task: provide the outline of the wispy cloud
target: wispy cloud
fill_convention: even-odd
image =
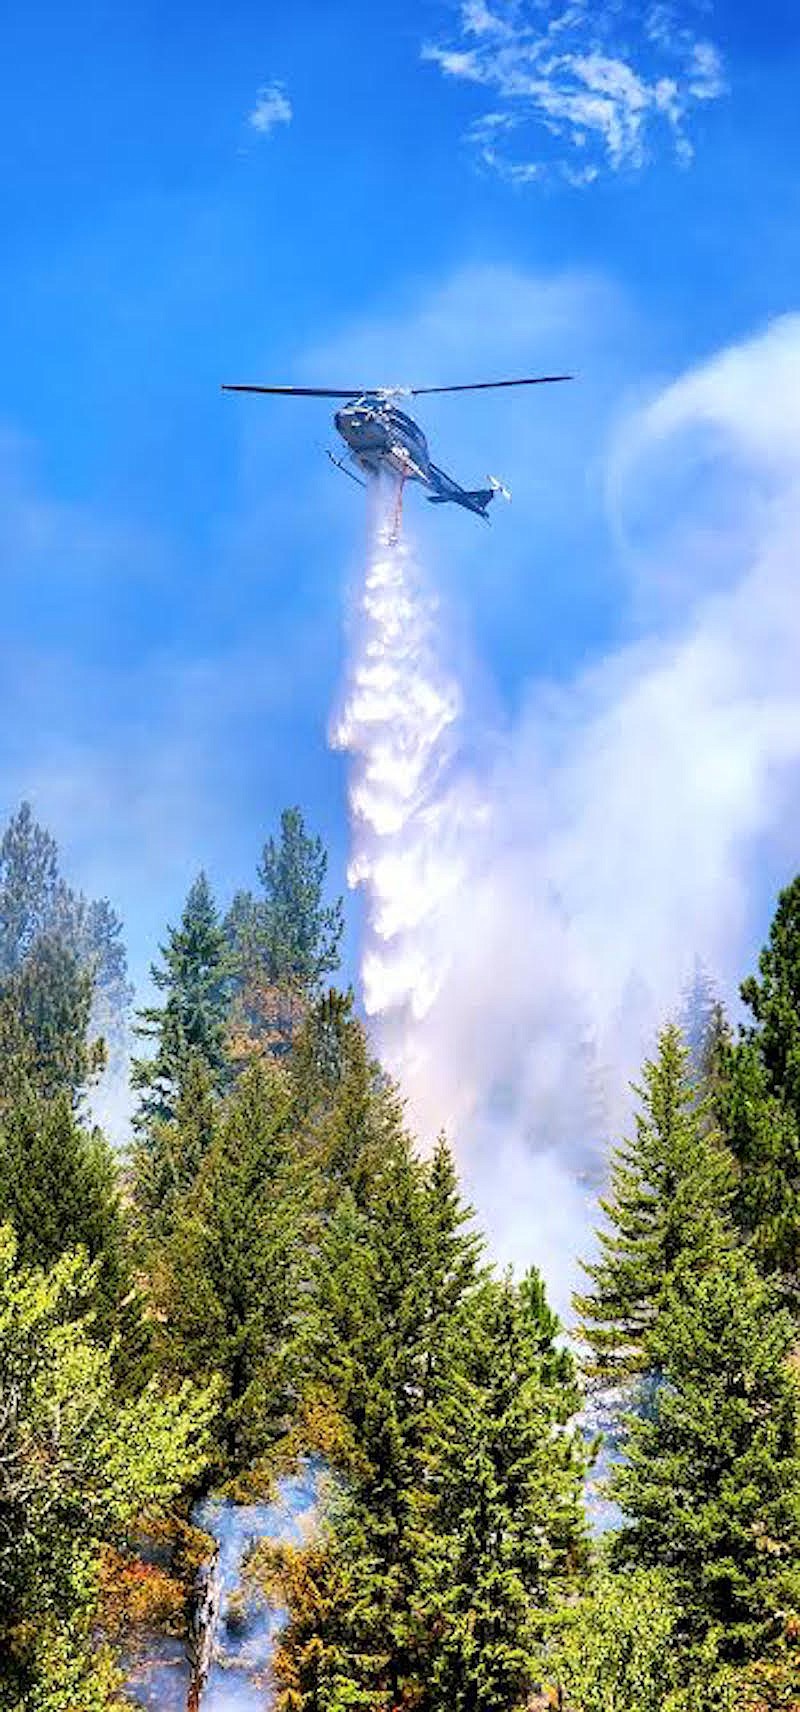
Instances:
[[[248,126],[262,136],[270,134],[277,126],[286,125],[292,122],[293,112],[291,102],[284,85],[277,80],[259,87],[254,107],[248,116]]]
[[[603,170],[640,170],[651,157],[659,134],[666,136],[677,159],[685,166],[694,155],[689,126],[695,107],[718,98],[726,90],[721,54],[713,42],[695,33],[689,18],[670,5],[630,6],[582,0],[460,0],[458,29],[452,41],[424,43],[422,58],[438,66],[443,75],[492,92],[492,109],[477,116],[467,135],[482,164],[513,183],[531,183],[554,171],[574,185],[591,184]]]

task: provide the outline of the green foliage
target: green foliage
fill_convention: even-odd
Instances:
[[[131,1185],[138,1225],[146,1243],[161,1243],[170,1234],[179,1207],[191,1188],[216,1132],[216,1104],[213,1081],[206,1064],[200,1056],[192,1054],[186,1062],[173,1118],[155,1119],[136,1137],[131,1156]]]
[[[302,1027],[295,1040],[289,1066],[298,1102],[307,1110],[332,1096],[359,1056],[366,1063],[368,1057],[364,1035],[354,1016],[354,997],[351,989],[346,994],[332,987],[316,1000],[306,1013]],[[373,1081],[377,1067],[373,1066]]]
[[[780,895],[770,930],[768,945],[762,950],[759,960],[760,980],[752,975],[742,983],[741,996],[755,1019],[754,1026],[747,1031],[747,1038],[756,1043],[772,1091],[784,1099],[800,1125],[800,879],[800,875]]]
[[[70,925],[75,909],[75,899],[60,874],[57,845],[51,835],[34,820],[30,805],[24,802],[9,822],[0,841],[0,972],[4,976],[20,968],[41,938],[61,932]]]
[[[639,1568],[617,1573],[600,1570],[589,1589],[574,1602],[562,1605],[548,1625],[542,1670],[546,1679],[561,1688],[570,1712],[665,1712],[666,1696],[673,1673],[678,1615],[668,1577],[663,1571]]]
[[[225,1034],[230,998],[230,981],[225,937],[207,878],[202,872],[190,888],[178,929],[168,929],[167,945],[162,948],[163,966],[152,966],[152,979],[159,990],[166,994],[165,1003],[139,1011],[138,1035],[155,1043],[151,1057],[133,1060],[132,1083],[142,1094],[137,1122],[142,1129],[153,1120],[161,1122],[173,1119],[191,1063],[200,1058],[217,1090],[224,1087],[228,1074],[225,1050]]]
[[[0,1049],[16,1088],[23,1077],[48,1098],[65,1089],[77,1101],[80,1091],[106,1061],[102,1036],[120,1027],[130,998],[120,923],[106,900],[90,902],[70,889],[59,873],[57,846],[49,833],[35,822],[29,805],[25,803],[9,823],[0,842]]]
[[[121,1698],[122,1674],[110,1648],[105,1646],[88,1645],[84,1625],[65,1623],[58,1630],[51,1624],[32,1642],[21,1689],[20,1681],[3,1683],[0,1664],[0,1709],[4,1712],[122,1712],[126,1702]]]
[[[424,1440],[425,1477],[414,1497],[417,1517],[415,1584],[411,1595],[418,1673],[431,1708],[502,1712],[527,1704],[535,1674],[543,1616],[558,1587],[569,1581],[585,1557],[581,1491],[585,1462],[578,1436],[565,1427],[579,1400],[567,1356],[553,1347],[553,1319],[541,1297],[538,1277],[521,1290],[508,1281],[487,1281],[470,1300],[455,1341],[442,1361]]]
[[[170,1370],[206,1380],[218,1375],[222,1388],[221,1431],[225,1454],[235,1470],[272,1445],[287,1426],[293,1386],[293,1337],[305,1257],[304,1238],[309,1218],[299,1190],[292,1141],[292,1105],[285,1078],[275,1067],[255,1066],[241,1079],[214,1131],[189,1192],[179,1204],[156,1271],[154,1285],[159,1312],[163,1358]]]
[[[683,1273],[666,1292],[652,1346],[662,1377],[650,1419],[630,1419],[625,1462],[613,1471],[611,1484],[626,1519],[614,1546],[617,1560],[666,1567],[671,1572],[684,1636],[696,1652],[733,1663],[754,1659],[779,1638],[787,1611],[800,1610],[800,1444],[798,1440],[798,1385],[788,1359],[792,1343],[792,1323],[744,1251],[720,1251],[713,1268]]]
[[[94,1272],[79,1255],[63,1255],[48,1272],[18,1267],[12,1229],[0,1228],[0,1586],[0,1692],[5,1704],[54,1712],[69,1706],[70,1685],[84,1675],[86,1685],[85,1707],[104,1707],[114,1685],[103,1661],[90,1659],[90,1625],[96,1594],[98,1555],[102,1540],[123,1542],[142,1513],[162,1510],[205,1465],[204,1441],[214,1406],[212,1397],[188,1385],[166,1394],[155,1383],[121,1400],[116,1390],[111,1351],[93,1342],[91,1322],[82,1311],[96,1285]]]
[[[327,854],[320,838],[309,836],[299,807],[282,811],[279,839],[268,838],[258,870],[262,896],[240,891],[234,899],[225,923],[237,982],[233,1022],[234,1037],[248,1054],[264,1045],[271,1053],[285,1053],[292,1044],[310,1005],[319,998],[326,977],[338,967],[343,925],[342,899],[326,903]]]
[[[595,1288],[574,1298],[581,1321],[579,1334],[591,1352],[587,1371],[605,1383],[618,1383],[652,1368],[654,1344],[665,1295],[677,1274],[686,1269],[702,1270],[713,1264],[719,1251],[732,1241],[726,1218],[733,1191],[733,1163],[718,1134],[709,1128],[709,1100],[698,1100],[688,1077],[688,1052],[676,1027],[670,1026],[661,1033],[657,1060],[645,1063],[634,1139],[613,1150],[610,1195],[599,1201],[609,1227],[599,1232],[600,1259],[583,1267]]]
[[[800,1309],[800,877],[781,893],[767,944],[759,959],[760,979],[752,975],[742,984],[741,994],[755,1021],[741,1031],[740,1041],[723,1052],[716,1098],[720,1117],[739,1166],[740,1178],[736,1206],[737,1220],[764,1274],[776,1277],[796,1314]]]
[[[253,1491],[295,1455],[318,1451],[330,1469],[319,1536],[305,1544],[257,1549],[252,1565],[289,1611],[274,1660],[279,1712],[524,1712],[541,1683],[577,1712],[795,1712],[800,1619],[800,1460],[792,1320],[777,1304],[800,1301],[800,880],[782,895],[758,976],[742,988],[754,1020],[736,1043],[701,970],[687,999],[688,1046],[671,1026],[644,1070],[634,1135],[615,1151],[599,1251],[578,1304],[591,1375],[634,1401],[610,1486],[624,1513],[596,1568],[589,1561],[582,1497],[587,1464],[574,1362],[535,1268],[517,1282],[492,1273],[444,1140],[422,1162],[408,1140],[400,1096],[373,1057],[349,995],[324,990],[341,945],[341,902],[328,903],[326,852],[293,808],[264,848],[258,897],[239,892],[223,925],[202,874],[153,974],[162,1000],[139,1017],[153,1053],[133,1068],[141,1103],[126,1206],[110,1150],[78,1120],[79,1102],[127,996],[124,954],[114,911],[72,893],[60,876],[54,843],[24,807],[0,841],[0,1069],[0,1440],[0,1707],[11,1712],[115,1712],[120,1703],[115,1659],[97,1643],[101,1565],[118,1564],[117,1626],[101,1626],[106,1640],[126,1642],[125,1573],[139,1587],[132,1547],[137,1531],[211,1473]],[[149,1594],[169,1585],[171,1623],[182,1608],[177,1582],[154,1569]]]
[[[102,1041],[89,1042],[92,1001],[92,983],[88,970],[82,968],[74,951],[54,934],[38,938],[23,962],[8,974],[0,990],[0,1034],[12,1063],[11,1088],[16,1092],[26,1081],[36,1093],[50,1099],[65,1090],[76,1105],[82,1089],[105,1064],[105,1050]]]
[[[316,1540],[304,1550],[290,1545],[258,1549],[253,1566],[256,1576],[275,1601],[291,1613],[289,1623],[277,1639],[271,1670],[277,1688],[277,1705],[285,1712],[298,1712],[307,1707],[322,1712],[389,1712],[391,1702],[388,1688],[391,1660],[391,1639],[385,1625],[383,1605],[375,1599],[375,1583],[381,1565],[369,1555],[369,1543],[356,1506],[340,1486],[329,1490],[325,1516]]]
[[[424,1167],[412,1156],[389,1090],[372,1092],[386,1128],[381,1156],[369,1145],[368,1191],[360,1200],[345,1182],[323,1223],[305,1341],[306,1368],[342,1425],[326,1445],[344,1482],[329,1510],[327,1542],[308,1559],[305,1579],[294,1558],[281,1560],[290,1581],[290,1619],[276,1661],[286,1707],[416,1705],[489,1709],[524,1705],[533,1679],[538,1617],[556,1583],[571,1574],[584,1554],[580,1498],[584,1460],[576,1438],[565,1425],[578,1400],[572,1362],[554,1343],[558,1331],[535,1275],[521,1287],[489,1280],[445,1143]]]
[[[330,1208],[344,1190],[350,1189],[359,1207],[365,1208],[384,1165],[405,1148],[402,1102],[371,1053],[363,1027],[353,1018],[351,1001],[331,993],[310,1012],[288,1064],[301,1146],[317,1179],[323,1205]]]
[[[257,913],[257,933],[271,981],[298,985],[306,994],[316,994],[323,979],[337,968],[343,927],[343,906],[340,898],[326,905],[325,893],[328,859],[321,838],[308,835],[299,807],[285,809],[281,816],[279,841],[269,837],[264,847],[258,873],[264,896]]]
[[[717,1102],[725,1132],[739,1169],[733,1212],[738,1228],[749,1243],[761,1273],[778,1281],[796,1311],[800,1304],[800,1135],[795,1114],[779,1095],[772,1092],[756,1040],[747,1039],[728,1050],[724,1062],[724,1076],[718,1087]]]
[[[115,1159],[98,1131],[89,1133],[78,1123],[66,1094],[47,1102],[28,1093],[0,1116],[0,1221],[9,1221],[14,1229],[21,1264],[49,1269],[66,1250],[81,1246],[95,1266],[92,1304],[105,1337],[110,1336],[121,1302],[130,1285]]]

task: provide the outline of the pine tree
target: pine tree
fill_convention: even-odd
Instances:
[[[194,1182],[216,1135],[217,1115],[213,1082],[206,1064],[200,1056],[191,1053],[186,1063],[174,1117],[167,1120],[152,1120],[144,1134],[138,1136],[132,1150],[130,1177],[133,1200],[142,1236],[148,1241],[163,1242],[172,1230],[177,1213]]]
[[[0,848],[0,1050],[15,1032],[12,1073],[16,1077],[23,1062],[26,1079],[48,1097],[66,1088],[77,1104],[82,1088],[101,1070],[106,1058],[105,1040],[120,1034],[131,995],[120,923],[107,900],[89,901],[69,887],[60,874],[57,847],[52,837],[34,820],[29,804],[24,804],[5,829]]]
[[[30,804],[24,803],[6,827],[0,845],[0,975],[6,976],[21,966],[39,938],[55,930],[68,912],[68,891],[59,873],[57,845],[51,835],[34,820]]]
[[[578,1433],[565,1428],[579,1401],[569,1356],[553,1344],[554,1325],[536,1274],[521,1291],[508,1280],[487,1282],[472,1299],[460,1327],[450,1327],[457,1343],[442,1364],[442,1383],[429,1417],[426,1447],[427,1475],[416,1496],[418,1526],[413,1602],[416,1675],[422,1686],[423,1704],[434,1712],[508,1712],[528,1705],[541,1650],[544,1617],[557,1590],[569,1582],[587,1555],[581,1506],[585,1458]]]
[[[166,946],[162,947],[163,966],[152,966],[152,980],[166,996],[164,1005],[142,1009],[137,1034],[155,1043],[152,1057],[133,1060],[132,1084],[142,1092],[138,1120],[141,1127],[153,1119],[166,1120],[174,1118],[184,1081],[194,1058],[202,1059],[217,1090],[224,1087],[227,1075],[225,1036],[230,994],[226,940],[206,875],[201,872],[189,891],[179,928],[169,930]]]
[[[11,1060],[9,1070],[16,1086],[22,1077],[37,1094],[47,1099],[65,1091],[77,1108],[86,1086],[105,1065],[105,1049],[102,1040],[89,1041],[92,1004],[92,988],[90,974],[81,967],[74,952],[57,935],[39,936],[24,959],[6,978],[0,989],[0,1040],[4,1041]]]
[[[336,1514],[327,1566],[341,1591],[342,1605],[327,1614],[327,1643],[338,1648],[337,1691],[376,1707],[400,1704],[415,1669],[411,1596],[418,1577],[413,1494],[422,1475],[428,1413],[440,1382],[441,1349],[449,1319],[478,1276],[477,1243],[463,1228],[468,1216],[455,1195],[443,1148],[432,1176],[413,1156],[397,1118],[398,1129],[387,1134],[383,1161],[374,1160],[368,1197],[359,1205],[350,1187],[343,1184],[323,1225],[306,1330],[306,1364],[313,1381],[311,1418],[326,1420],[328,1458],[347,1480],[347,1503]],[[289,1626],[283,1657],[290,1674],[296,1631]],[[340,1574],[343,1564],[353,1570],[349,1584]],[[323,1692],[318,1679],[310,1694]]]
[[[689,1055],[689,1071],[694,1084],[702,1083],[710,1042],[715,1026],[715,1017],[719,1003],[715,985],[702,961],[698,958],[695,962],[692,977],[685,990],[679,1024]]]
[[[677,1272],[687,1265],[702,1270],[732,1238],[725,1221],[733,1190],[733,1164],[717,1133],[708,1128],[708,1101],[698,1100],[688,1077],[688,1054],[676,1027],[670,1026],[661,1033],[657,1060],[645,1064],[634,1138],[613,1151],[610,1194],[599,1201],[609,1227],[599,1233],[601,1258],[583,1266],[594,1288],[574,1298],[581,1320],[579,1335],[591,1351],[587,1372],[604,1383],[624,1381],[651,1368],[653,1342],[665,1294]]]
[[[750,1245],[753,1256],[763,1275],[778,1281],[789,1304],[800,1310],[800,1137],[794,1112],[781,1098],[770,1090],[769,1079],[756,1042],[744,1039],[727,1052],[715,1097],[724,1130],[739,1169],[733,1208],[736,1225]]]
[[[741,996],[755,1019],[754,1025],[746,1031],[746,1037],[756,1044],[769,1081],[770,1090],[784,1099],[800,1127],[800,880],[800,875],[780,894],[768,941],[759,958],[760,980],[752,975],[741,984]]]
[[[743,1250],[721,1250],[712,1269],[686,1271],[668,1288],[651,1345],[663,1377],[650,1419],[631,1419],[626,1463],[613,1471],[612,1488],[627,1518],[614,1546],[617,1561],[665,1567],[673,1580],[690,1657],[740,1662],[759,1657],[779,1636],[790,1612],[800,1612],[800,1457],[797,1377],[788,1363],[793,1328],[788,1314],[776,1308],[773,1291]]]
[[[441,1345],[462,1305],[485,1274],[482,1263],[484,1240],[474,1227],[474,1209],[463,1201],[452,1154],[445,1137],[441,1135],[437,1141],[432,1157],[424,1169],[424,1216],[426,1228],[426,1266],[429,1282],[429,1302],[427,1336],[429,1347],[427,1392],[432,1395],[437,1357]]]
[[[107,1340],[116,1326],[121,1302],[131,1285],[115,1160],[99,1132],[88,1133],[78,1124],[65,1094],[49,1103],[29,1094],[0,1119],[0,1220],[12,1224],[21,1264],[48,1269],[67,1251],[81,1248],[95,1265],[92,1302],[98,1329]]]
[[[320,995],[326,977],[338,967],[343,925],[342,898],[326,903],[327,853],[320,838],[308,835],[300,809],[295,807],[282,812],[279,839],[267,839],[258,871],[262,897],[241,891],[235,898],[225,922],[237,979],[233,1029],[240,1055],[251,1056],[254,1050],[284,1053],[291,1046],[309,1008]]]
[[[362,1208],[368,1204],[377,1178],[389,1162],[406,1152],[402,1105],[397,1091],[373,1056],[363,1026],[352,1016],[351,1004],[342,1005],[336,995],[333,1006],[327,1000],[307,1018],[289,1062],[301,1146],[317,1177],[322,1207],[329,1209],[344,1190],[349,1188]]]
[[[350,1065],[357,1050],[357,1037],[361,1031],[354,1015],[354,995],[351,988],[345,993],[331,987],[316,1000],[307,1013],[293,1047],[290,1068],[299,1099],[309,1109],[315,1102],[333,1095]]]
[[[577,1438],[565,1429],[578,1397],[571,1357],[556,1345],[558,1329],[535,1274],[521,1288],[489,1281],[446,1145],[441,1141],[427,1165],[416,1161],[399,1124],[370,1174],[369,1194],[361,1200],[343,1183],[323,1223],[306,1328],[305,1361],[315,1385],[310,1421],[324,1426],[324,1451],[345,1485],[329,1510],[325,1542],[300,1562],[293,1552],[277,1554],[291,1616],[275,1659],[283,1706],[308,1707],[464,1707],[476,1712],[523,1705],[531,1688],[540,1614],[554,1586],[584,1555],[580,1502],[584,1460]]]
[[[307,834],[301,810],[296,807],[282,811],[279,841],[267,839],[258,872],[264,895],[259,926],[271,978],[279,984],[296,984],[309,996],[317,992],[323,979],[337,969],[343,926],[343,910],[341,898],[327,905],[325,895],[328,858],[321,839]]]
[[[800,876],[781,893],[769,937],[759,959],[760,979],[752,975],[742,984],[741,994],[755,1021],[741,1031],[740,1041],[721,1053],[716,1098],[720,1119],[737,1161],[740,1177],[736,1208],[737,1221],[753,1248],[764,1275],[775,1275],[796,1313],[800,1307]]]
[[[294,1158],[291,1096],[279,1071],[256,1066],[242,1077],[197,1172],[193,1185],[179,1206],[157,1267],[155,1286],[164,1360],[169,1371],[206,1380],[217,1374],[223,1385],[221,1423],[222,1449],[232,1469],[240,1469],[273,1446],[289,1424],[295,1384],[295,1342],[303,1272],[308,1262],[304,1233],[309,1215],[302,1203]]]

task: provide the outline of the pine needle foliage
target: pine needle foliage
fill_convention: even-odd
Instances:
[[[754,1020],[740,1031],[740,1039],[722,1055],[717,1101],[720,1118],[736,1158],[740,1176],[736,1207],[736,1218],[765,1275],[775,1277],[796,1317],[800,1314],[800,876],[780,894],[767,943],[759,958],[759,976],[751,976],[742,983],[741,995]]]
[[[161,949],[162,963],[151,967],[152,982],[166,996],[163,1005],[146,1007],[138,1013],[137,1034],[153,1044],[152,1056],[133,1060],[132,1084],[141,1094],[137,1123],[142,1129],[152,1121],[173,1120],[190,1065],[199,1058],[204,1064],[215,1088],[222,1089],[228,1077],[225,1036],[230,997],[230,982],[226,940],[207,877],[202,871],[189,890],[179,926],[168,930],[167,942]]]
[[[675,1025],[661,1032],[656,1059],[645,1063],[642,1087],[635,1089],[639,1102],[633,1139],[616,1148],[612,1156],[610,1193],[599,1201],[607,1226],[599,1231],[600,1258],[583,1266],[594,1288],[575,1296],[575,1308],[580,1318],[579,1335],[589,1352],[585,1370],[604,1385],[616,1385],[652,1369],[654,1341],[665,1296],[676,1274],[687,1268],[700,1271],[712,1265],[720,1249],[733,1242],[727,1216],[734,1189],[733,1163],[717,1131],[709,1127],[710,1098],[699,1100],[689,1077],[689,1054]]]
[[[615,1542],[616,1561],[663,1567],[670,1572],[680,1612],[680,1628],[690,1656],[733,1663],[753,1661],[781,1638],[789,1613],[800,1611],[800,1454],[797,1376],[789,1361],[793,1335],[791,1317],[776,1305],[774,1290],[758,1273],[746,1251],[720,1251],[712,1268],[683,1273],[667,1290],[651,1346],[662,1376],[650,1418],[631,1417],[625,1462],[613,1471],[611,1487],[627,1518]]]
[[[308,1217],[298,1181],[292,1139],[292,1105],[285,1078],[277,1068],[261,1065],[244,1075],[221,1115],[191,1187],[179,1205],[157,1266],[154,1284],[162,1356],[168,1371],[207,1382],[215,1375],[221,1384],[220,1451],[234,1473],[275,1443],[285,1430],[295,1395],[294,1339],[307,1251],[304,1239]]]

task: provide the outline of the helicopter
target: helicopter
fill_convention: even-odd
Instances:
[[[396,400],[433,394],[470,392],[557,383],[573,379],[572,375],[558,374],[446,386],[332,389],[294,386],[267,386],[247,384],[223,384],[222,391],[289,397],[326,398],[347,401],[334,415],[334,424],[347,448],[347,462],[327,451],[333,465],[364,487],[368,484],[348,465],[352,464],[370,478],[388,471],[399,484],[394,528],[398,528],[405,482],[417,481],[428,490],[426,496],[432,505],[455,504],[488,521],[488,507],[497,494],[510,499],[509,491],[496,476],[488,476],[486,487],[468,490],[432,461],[424,432],[412,416],[399,407]]]

